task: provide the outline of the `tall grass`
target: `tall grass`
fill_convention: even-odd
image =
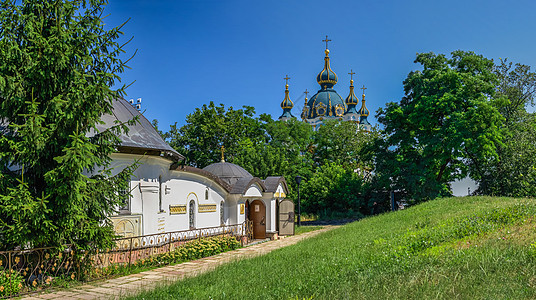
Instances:
[[[267,255],[222,266],[212,272],[138,295],[138,299],[357,299],[419,299],[426,298],[505,299],[536,298],[536,247],[530,245],[536,240],[535,220],[536,212],[536,201],[525,199],[480,197],[438,199],[401,211],[364,219],[309,239],[293,246],[274,251]]]

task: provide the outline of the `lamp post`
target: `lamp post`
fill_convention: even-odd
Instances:
[[[300,185],[302,178],[302,177],[298,175],[298,176],[295,177],[295,182],[297,183],[298,187],[298,215],[297,219],[298,223],[298,226],[301,226],[301,216],[300,199]]]

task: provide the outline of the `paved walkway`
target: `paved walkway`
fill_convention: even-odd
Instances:
[[[136,294],[143,290],[155,288],[157,285],[168,284],[184,278],[196,276],[214,269],[218,266],[222,264],[246,258],[254,257],[266,254],[277,249],[298,243],[300,241],[332,229],[339,226],[327,226],[322,229],[284,238],[282,239],[261,243],[197,260],[187,262],[175,265],[163,267],[135,274],[103,281],[90,282],[90,284],[79,286],[73,288],[53,291],[37,294],[31,294],[22,299],[32,300],[39,299],[118,299],[127,296]]]

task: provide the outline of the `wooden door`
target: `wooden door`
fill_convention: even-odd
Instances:
[[[279,235],[294,235],[294,220],[295,216],[294,211],[294,203],[288,199],[283,199],[279,204]]]
[[[254,239],[264,239],[266,236],[266,209],[264,203],[260,200],[254,200],[249,206],[249,218],[253,224],[253,231]]]

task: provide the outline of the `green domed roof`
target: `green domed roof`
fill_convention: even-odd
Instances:
[[[370,113],[365,104],[365,94],[363,94],[362,97],[363,97],[362,100],[362,106],[360,110],[359,109],[359,113],[362,117],[363,116],[367,117]]]
[[[330,50],[326,49],[325,52],[326,55],[324,59],[325,61],[324,69],[317,75],[317,81],[323,89],[324,88],[332,88],[337,82],[337,76],[335,72],[330,68],[329,51]]]
[[[308,109],[307,114],[307,119],[312,119],[318,117],[332,117],[341,116],[347,111],[347,107],[340,95],[332,88],[328,88],[319,90],[316,94],[312,96],[307,105]]]
[[[366,125],[370,125],[370,124],[367,119],[370,113],[366,106],[365,101],[365,95],[363,92],[362,99],[362,106],[359,111],[360,117],[360,123]]]
[[[291,112],[291,108],[292,109],[294,105],[289,96],[289,92],[288,87],[289,87],[288,82],[285,87],[285,95],[284,99],[281,104],[281,108],[283,109],[283,113],[279,118],[279,120],[286,120],[294,117]],[[288,76],[284,79],[289,80]]]

